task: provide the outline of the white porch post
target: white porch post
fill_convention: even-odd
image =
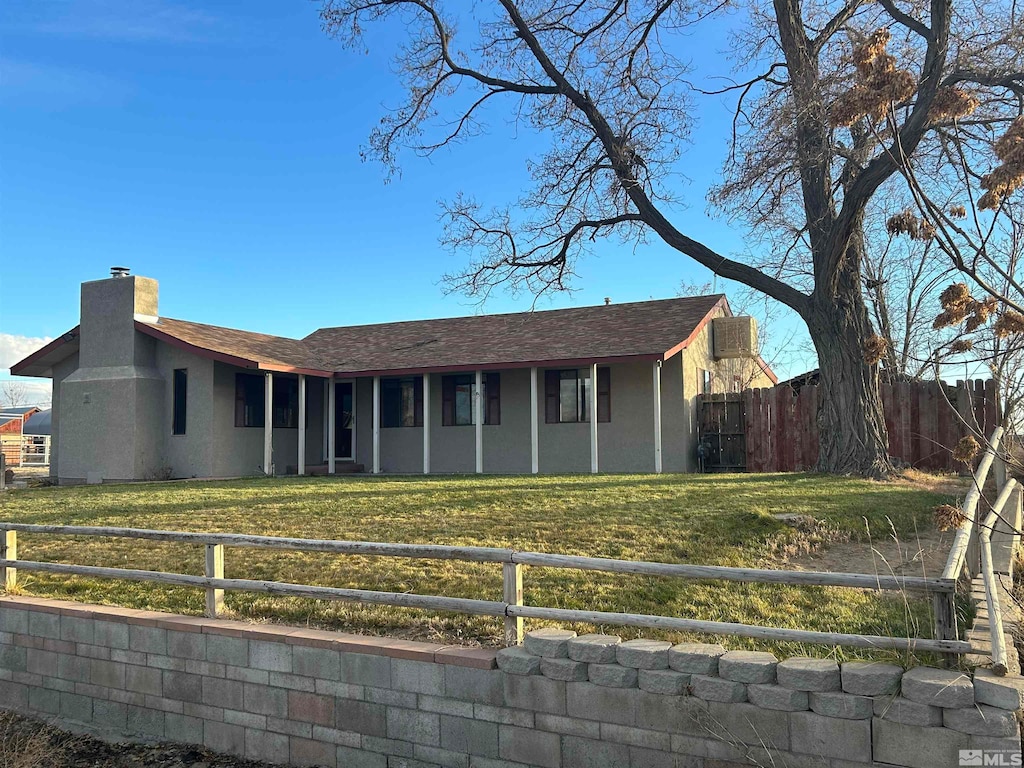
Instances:
[[[475,372],[474,409],[475,435],[475,470],[478,474],[483,472],[483,387],[483,373],[480,369]]]
[[[372,436],[373,440],[372,453],[372,474],[380,474],[380,377],[376,375],[373,379],[373,393]]]
[[[430,414],[431,410],[430,406],[431,402],[430,397],[430,374],[426,372],[423,376],[423,412],[422,416],[423,422],[423,474],[430,474]]]
[[[328,379],[327,400],[327,456],[328,474],[332,475],[336,473],[336,386],[333,379]]]
[[[263,468],[266,475],[274,475],[273,462],[273,445],[272,441],[273,419],[273,374],[268,371],[265,375],[264,430],[264,449]]]
[[[300,476],[305,475],[306,451],[306,378],[304,374],[299,374],[298,379],[298,393],[299,401],[298,424],[298,457],[297,474]]]
[[[538,409],[539,405],[538,382],[538,369],[532,366],[531,374],[531,472],[536,475],[539,471],[539,424]]]
[[[598,473],[599,469],[598,446],[598,421],[597,394],[598,390],[597,375],[597,364],[593,363],[590,370],[591,390],[591,396],[588,404],[590,420],[591,464],[591,473]]]
[[[654,361],[653,370],[654,441],[655,473],[661,474],[663,470],[662,443],[662,415],[661,392],[661,382],[662,360]]]

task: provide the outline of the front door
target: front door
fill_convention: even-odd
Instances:
[[[354,428],[355,424],[354,381],[336,383],[336,407],[335,411],[336,459],[354,461]]]

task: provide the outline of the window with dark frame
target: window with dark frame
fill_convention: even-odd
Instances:
[[[414,377],[392,378],[380,379],[381,424],[381,428],[416,427],[423,427],[423,381],[421,376]]]
[[[442,426],[466,426],[475,424],[473,393],[475,385],[475,374],[442,375]],[[483,374],[482,390],[484,417],[484,425],[493,426],[500,425],[500,374],[496,372]]]
[[[582,369],[550,369],[545,371],[545,423],[573,423],[590,421],[590,399],[593,395],[589,368]],[[611,422],[610,396],[610,367],[599,368],[597,374],[597,400],[598,422]]]
[[[701,393],[706,394],[711,394],[713,390],[713,375],[711,371],[706,369],[698,369],[701,382]]]
[[[173,400],[172,435],[184,435],[186,431],[187,403],[187,369],[173,369]]]
[[[280,378],[274,377],[272,399],[273,418],[272,427],[277,428],[298,428],[298,380],[291,378]]]
[[[261,428],[265,426],[264,387],[264,376],[259,374],[236,373],[235,402],[235,427],[256,427]]]

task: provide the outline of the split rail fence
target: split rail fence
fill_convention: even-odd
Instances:
[[[16,587],[18,570],[159,583],[205,589],[207,614],[213,618],[222,611],[225,589],[333,601],[342,601],[504,617],[504,642],[514,646],[522,641],[524,619],[540,619],[601,625],[628,626],[803,643],[958,654],[971,652],[969,643],[958,640],[951,618],[956,579],[846,573],[811,572],[649,562],[514,551],[510,549],[287,538],[220,533],[199,533],[105,527],[23,524],[0,522],[0,565],[3,581],[9,591]],[[872,590],[924,591],[943,609],[938,612],[934,638],[894,637],[822,632],[654,615],[578,610],[525,605],[523,598],[523,566],[584,570],[674,578],[779,584],[848,587]],[[503,597],[498,601],[329,587],[224,577],[225,549],[230,547],[463,561],[501,564],[503,571]],[[52,536],[111,537],[191,544],[205,547],[205,574],[197,575],[19,560],[17,533]]]

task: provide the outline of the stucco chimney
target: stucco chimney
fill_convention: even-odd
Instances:
[[[158,282],[151,278],[130,275],[125,271],[109,278],[83,283],[81,287],[80,367],[105,367],[137,364],[135,320],[154,322],[158,315]]]

